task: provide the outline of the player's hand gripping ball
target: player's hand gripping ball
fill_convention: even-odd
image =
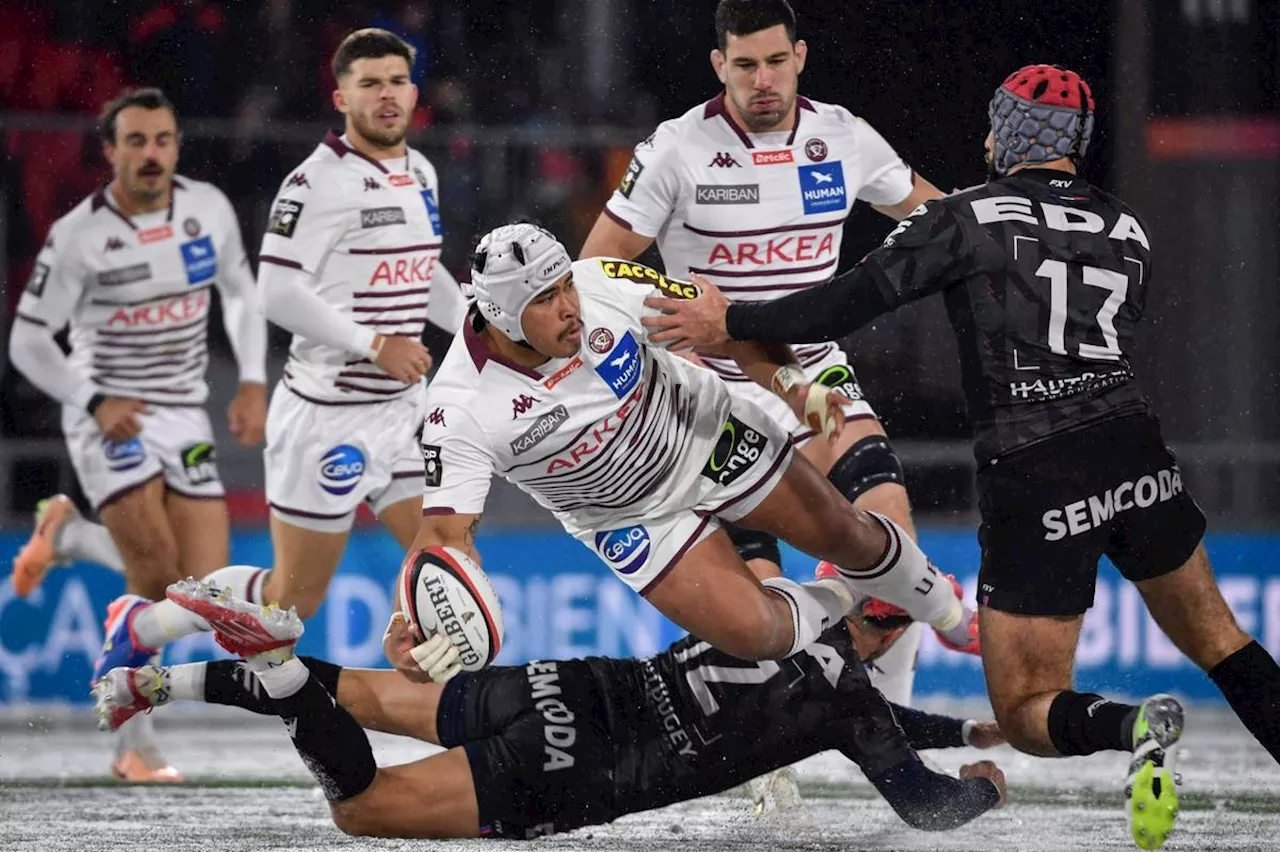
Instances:
[[[487,576],[476,562],[463,552],[451,547],[430,547],[407,554],[397,584],[400,609],[416,638],[424,643],[436,636],[446,637],[457,652],[459,665],[463,671],[476,672],[491,664],[500,651],[504,635],[503,617],[499,600]]]

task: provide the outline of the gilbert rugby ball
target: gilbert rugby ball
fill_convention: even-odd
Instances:
[[[460,550],[450,547],[430,547],[407,554],[397,583],[400,607],[410,627],[423,640],[436,632],[447,636],[458,651],[462,670],[470,672],[479,671],[492,663],[501,649],[504,633],[501,605],[489,579],[477,563]]]

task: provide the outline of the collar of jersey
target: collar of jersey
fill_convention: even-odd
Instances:
[[[139,230],[132,218],[119,209],[111,200],[109,190],[109,184],[102,186],[94,195],[91,205],[91,211],[95,212],[104,206],[111,212],[122,220],[133,230]],[[175,190],[185,190],[186,186],[175,175],[171,180],[171,191],[165,219],[166,223],[173,221],[175,198]],[[148,215],[160,211],[151,211]]]
[[[540,381],[544,378],[542,374],[504,357],[490,349],[481,334],[475,330],[474,323],[475,315],[473,311],[465,320],[463,326],[463,336],[469,353],[478,372],[482,372],[486,364],[491,361],[501,365],[521,375]]]
[[[344,135],[340,136],[331,130],[326,133],[322,143],[330,148],[340,158],[350,154],[366,161],[379,169],[382,173],[387,174],[391,173],[382,162],[358,150],[351,146]],[[410,168],[410,153],[407,145],[402,172],[408,172]]]

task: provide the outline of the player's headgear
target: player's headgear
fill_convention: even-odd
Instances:
[[[997,175],[1005,175],[1012,166],[1038,164],[1065,157],[1084,158],[1094,127],[1094,100],[1088,84],[1076,72],[1049,65],[1031,65],[1023,68],[1008,77],[996,91],[990,103],[989,112],[994,142],[993,165]]]
[[[521,324],[521,315],[534,298],[551,286],[570,269],[571,259],[564,245],[549,232],[533,224],[522,223],[502,226],[483,236],[472,257],[472,289],[479,310],[484,319],[514,341],[523,341],[527,339]]]

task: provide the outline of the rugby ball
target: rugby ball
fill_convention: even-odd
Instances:
[[[447,636],[459,653],[463,671],[476,672],[491,664],[500,651],[504,635],[502,611],[498,597],[487,576],[476,562],[460,550],[450,547],[430,547],[407,554],[397,583],[400,608],[412,630],[423,640],[436,633]]]

